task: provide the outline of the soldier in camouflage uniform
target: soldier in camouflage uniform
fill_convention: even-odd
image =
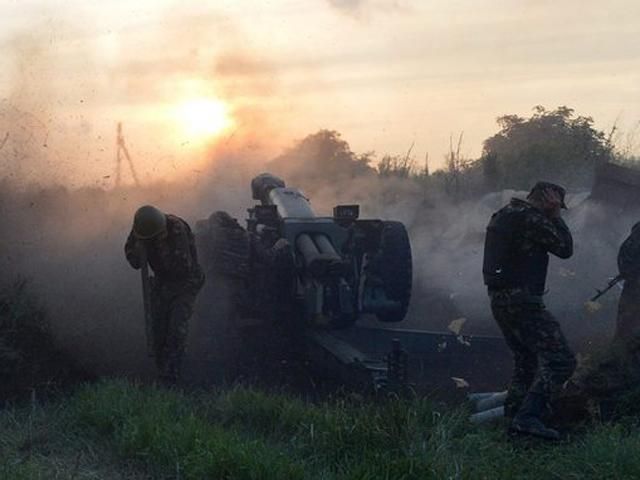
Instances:
[[[487,229],[484,255],[483,272],[491,302],[492,312],[514,356],[515,366],[505,405],[505,415],[512,418],[511,431],[553,439],[559,438],[558,432],[545,426],[541,419],[552,396],[556,394],[575,369],[576,362],[558,323],[545,307],[543,300],[545,289],[549,253],[564,259],[569,258],[573,252],[573,241],[570,231],[560,216],[560,208],[564,208],[564,188],[547,182],[538,182],[525,200],[515,199],[493,215]]]
[[[624,287],[619,302],[615,335],[614,340],[619,343],[624,343],[635,333],[640,334],[637,330],[640,326],[640,222],[633,226],[630,234],[620,247],[618,255],[618,262],[619,272],[624,280]]]
[[[188,321],[192,314],[196,297],[204,282],[204,274],[198,262],[194,237],[188,224],[179,217],[164,213],[152,206],[142,206],[135,214],[133,226],[125,245],[125,254],[128,261],[134,269],[140,269],[143,260],[142,249],[145,249],[148,262],[155,275],[152,283],[151,296],[153,351],[160,379],[163,383],[175,384],[179,379],[182,360],[185,351],[188,328]]]

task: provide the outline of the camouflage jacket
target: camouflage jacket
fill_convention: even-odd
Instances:
[[[147,254],[148,262],[155,275],[156,282],[161,285],[173,287],[181,289],[197,291],[201,288],[204,282],[204,274],[198,262],[194,236],[188,224],[179,217],[172,215],[167,215],[167,235],[160,238],[143,241],[137,239],[132,229],[127,239],[125,246],[125,254],[128,261],[134,269],[141,268],[141,261],[139,247],[139,241],[147,248]]]
[[[630,234],[622,244],[619,250],[617,261],[620,274],[627,281],[637,280],[640,275],[640,222],[633,226]]]
[[[549,253],[562,258],[569,258],[573,252],[573,242],[571,234],[565,222],[560,218],[549,218],[543,212],[526,201],[513,198],[509,204],[493,214],[487,229],[483,270],[485,281],[490,290],[525,288],[533,295],[543,295],[545,288]]]

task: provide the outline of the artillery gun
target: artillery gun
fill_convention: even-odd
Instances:
[[[233,284],[232,293],[235,312],[241,316],[305,325],[322,323],[332,328],[351,327],[362,315],[373,314],[381,322],[401,322],[406,315],[411,295],[412,279],[412,257],[408,234],[402,222],[359,219],[359,205],[339,205],[334,208],[332,217],[316,216],[308,200],[300,190],[286,186],[284,180],[265,172],[251,181],[252,197],[260,203],[249,209],[245,229],[226,212],[215,212],[206,220],[197,223],[196,232],[202,259],[212,273],[229,279]]]
[[[300,360],[322,378],[363,391],[405,390],[408,380],[430,385],[451,384],[450,377],[491,376],[490,385],[509,374],[508,368],[500,377],[500,366],[508,362],[508,353],[502,338],[461,336],[457,334],[393,328],[388,323],[401,322],[407,314],[412,288],[412,253],[407,231],[401,222],[359,218],[359,205],[341,205],[334,207],[333,216],[317,216],[304,194],[273,175],[265,173],[255,177],[251,183],[252,197],[258,203],[249,209],[245,228],[227,213],[218,211],[196,224],[196,238],[200,259],[206,270],[207,282],[199,300],[200,317],[205,328],[197,338],[208,345],[206,357],[212,362],[213,375],[257,375],[262,379],[280,375],[278,365],[293,364]],[[383,327],[355,323],[367,315],[385,323]]]

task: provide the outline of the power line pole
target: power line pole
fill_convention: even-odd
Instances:
[[[141,185],[132,160],[127,149],[122,131],[122,122],[118,122],[117,127],[116,154],[116,173],[115,186],[116,188],[120,186],[121,176],[122,154],[126,159],[130,169],[130,171],[136,186],[140,187]]]

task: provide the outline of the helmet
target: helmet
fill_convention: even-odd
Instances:
[[[143,240],[152,238],[166,231],[166,215],[158,209],[150,205],[146,205],[139,208],[136,212],[134,217],[133,230],[136,237]]]

